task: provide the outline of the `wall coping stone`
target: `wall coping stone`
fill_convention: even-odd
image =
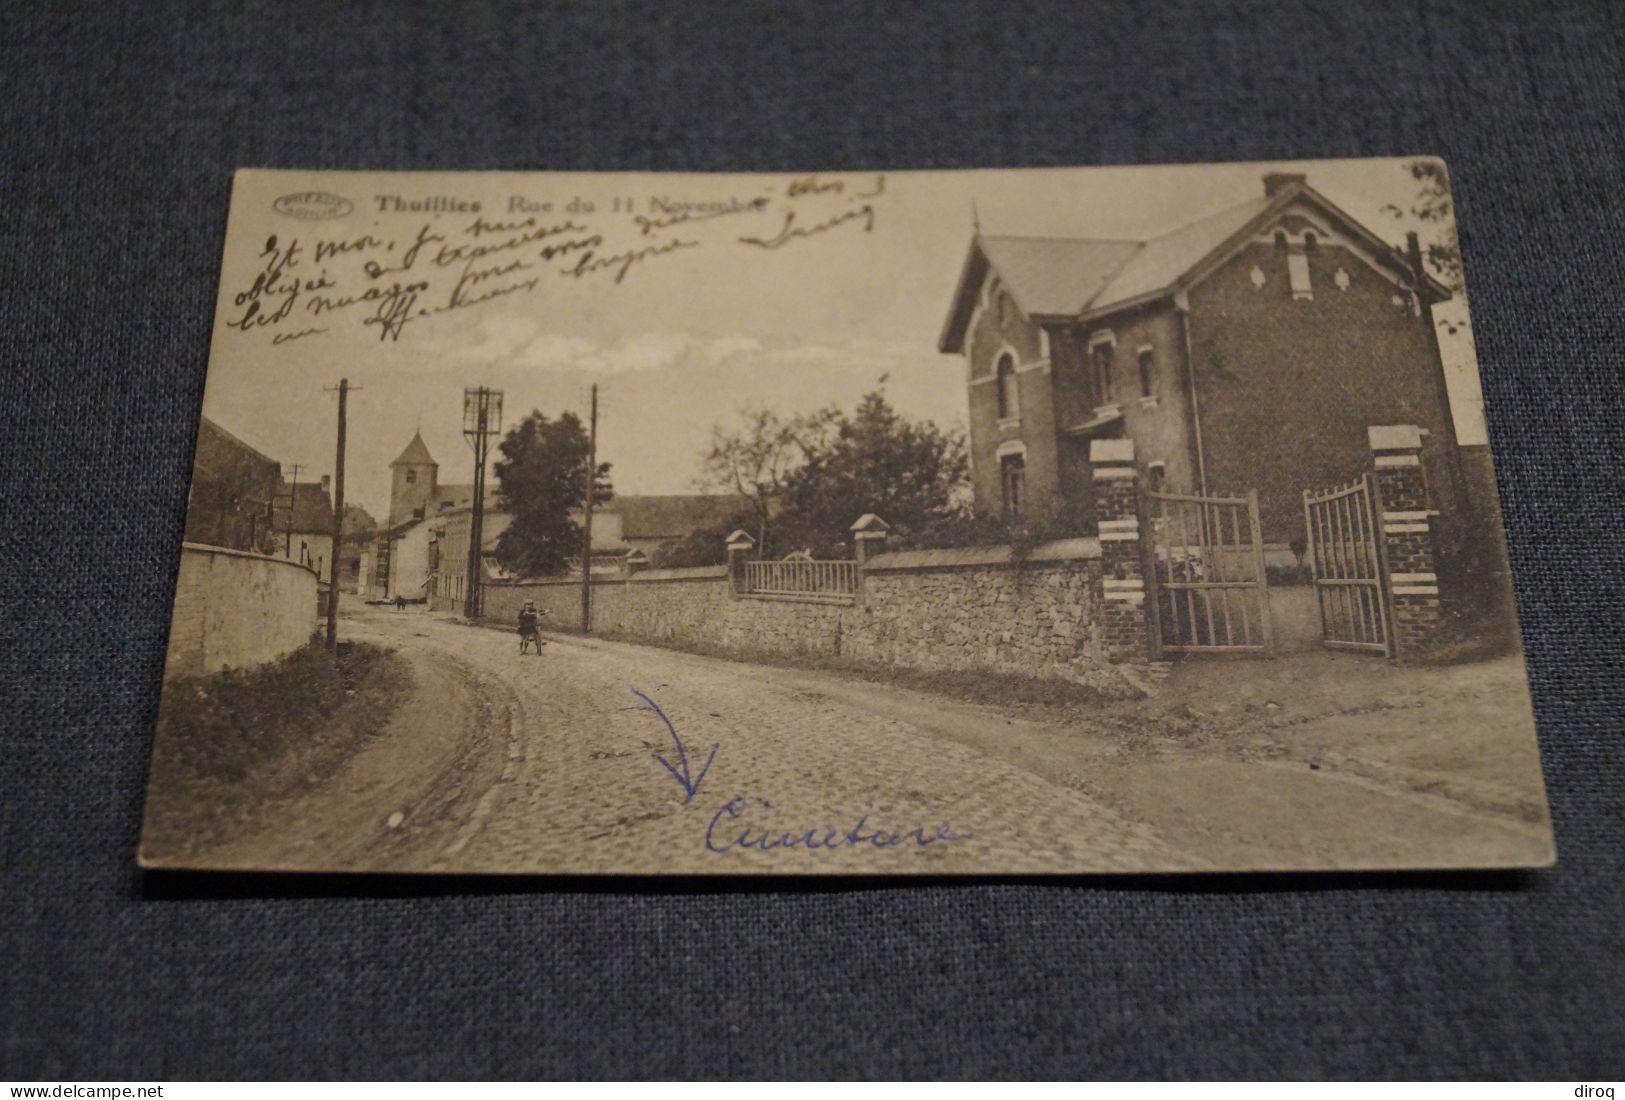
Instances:
[[[1368,430],[1369,449],[1376,451],[1397,450],[1418,450],[1422,447],[1421,430],[1417,425],[1369,425]]]
[[[632,575],[629,579],[630,583],[640,584],[659,581],[688,581],[726,579],[731,575],[729,567],[724,565],[707,566],[647,569]]]
[[[994,567],[1015,568],[1018,564],[1047,563],[1100,559],[1101,555],[1099,539],[1093,538],[1072,538],[1040,544],[1020,563],[1013,561],[1011,547],[1007,545],[889,552],[872,557],[865,565],[865,572],[946,569],[976,567]]]
[[[712,566],[648,569],[624,576],[594,576],[592,585],[638,584],[666,581],[689,581],[727,579],[730,574],[728,566]],[[515,578],[494,579],[483,583],[488,587],[561,586],[580,587],[582,579],[578,576],[568,577]]]
[[[519,578],[515,577],[486,580],[481,583],[486,587],[556,586],[580,586],[580,577],[558,577],[530,578]]]
[[[187,551],[243,558],[258,561],[274,563],[306,571],[315,574],[315,570],[297,560],[293,559],[201,543],[182,541],[182,550]]]

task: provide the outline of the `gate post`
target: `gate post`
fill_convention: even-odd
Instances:
[[[1132,439],[1092,440],[1090,454],[1101,555],[1101,576],[1098,606],[1102,608],[1102,633],[1108,660],[1144,660],[1150,656],[1150,636],[1147,617],[1145,576],[1140,537],[1138,480]]]
[[[856,578],[857,596],[861,599],[866,598],[866,576],[869,560],[878,554],[885,552],[890,526],[875,513],[864,513],[849,529],[853,538],[853,551],[856,564]]]
[[[1385,578],[1392,609],[1392,652],[1396,661],[1416,660],[1436,634],[1442,622],[1429,492],[1421,464],[1421,430],[1415,425],[1372,425],[1367,430],[1373,457],[1373,480],[1378,492]]]
[[[743,530],[736,530],[727,537],[725,544],[729,576],[729,596],[738,596],[745,588],[745,565],[756,545],[755,540]]]

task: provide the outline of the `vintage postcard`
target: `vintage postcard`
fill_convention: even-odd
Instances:
[[[235,177],[140,849],[145,868],[545,874],[988,874],[1539,867],[1555,859],[1444,164],[1417,158],[1108,169],[726,175],[241,171]]]

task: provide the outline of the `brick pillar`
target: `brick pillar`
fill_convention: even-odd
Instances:
[[[850,530],[854,543],[854,556],[860,568],[872,557],[885,551],[890,525],[874,513],[866,513],[851,525]]]
[[[1103,618],[1103,636],[1108,658],[1114,661],[1144,659],[1151,656],[1139,524],[1138,476],[1134,463],[1134,444],[1131,439],[1093,440],[1090,451],[1095,503],[1101,549],[1101,587],[1099,604]]]
[[[1377,487],[1381,530],[1392,609],[1392,646],[1394,659],[1407,662],[1416,659],[1436,634],[1441,622],[1441,614],[1430,498],[1421,463],[1421,430],[1415,425],[1369,426],[1368,435],[1373,457],[1373,479]]]
[[[851,525],[850,529],[853,539],[854,555],[857,565],[857,590],[861,597],[865,592],[865,572],[870,559],[886,551],[890,525],[874,513],[866,513]]]
[[[756,545],[755,540],[743,530],[736,530],[727,537],[726,544],[727,561],[729,567],[730,593],[736,595],[744,590],[745,572],[744,565],[751,557]]]

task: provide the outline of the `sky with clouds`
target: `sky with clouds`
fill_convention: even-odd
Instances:
[[[323,390],[344,376],[356,386],[349,412],[347,497],[380,517],[387,509],[390,463],[418,429],[439,463],[442,482],[471,481],[472,457],[460,434],[461,390],[481,384],[504,389],[508,424],[532,409],[585,413],[592,384],[600,386],[599,448],[620,493],[692,493],[711,429],[751,405],[793,414],[832,404],[848,408],[882,381],[892,402],[908,415],[951,426],[965,423],[964,361],[934,350],[972,232],[973,211],[984,232],[1111,237],[1149,236],[1251,198],[1270,167],[1308,172],[1310,183],[1396,244],[1410,225],[1381,212],[1385,203],[1408,204],[1416,189],[1400,162],[1330,161],[1284,165],[887,174],[872,215],[770,250],[739,245],[740,235],[770,236],[789,204],[790,176],[251,172],[238,174],[203,412],[274,459],[302,463],[311,478],[332,471],[333,401]],[[450,231],[469,222],[469,215],[385,214],[375,199],[384,194],[470,198],[495,218],[517,199],[554,206],[546,217],[559,219],[572,198],[593,201],[594,212],[568,215],[631,247],[645,240],[627,216],[607,213],[616,197],[645,215],[674,203],[770,200],[764,211],[670,227],[656,240],[683,234],[702,245],[632,266],[618,284],[611,275],[543,281],[536,289],[421,320],[388,342],[373,328],[333,322],[326,332],[275,346],[270,333],[232,329],[235,295],[252,283],[268,235],[299,235],[309,250],[318,237],[401,235],[424,223]],[[1483,441],[1482,415],[1469,334],[1446,340],[1447,371],[1463,442]],[[298,223],[272,212],[275,198],[307,189],[351,198],[356,212],[332,222]],[[876,189],[876,174],[820,175],[845,190],[804,199],[800,212],[806,226],[858,207],[854,195]],[[333,278],[360,282],[340,257]]]

